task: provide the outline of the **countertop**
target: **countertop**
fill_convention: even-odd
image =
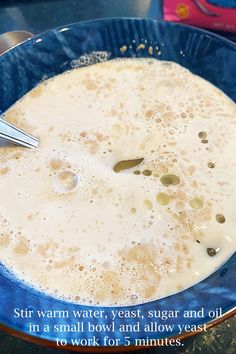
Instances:
[[[162,18],[162,13],[161,8],[162,4],[162,0],[47,0],[16,0],[0,1],[0,34],[8,31],[19,30],[29,31],[35,34],[41,33],[51,28],[83,20],[107,17],[149,17]],[[152,354],[157,353],[190,353],[215,354],[219,353],[232,354],[236,353],[236,316],[209,330],[205,333],[200,334],[185,341],[185,345],[180,349],[174,347],[170,348],[155,348],[139,351],[140,354],[148,353]],[[8,335],[0,331],[0,354],[68,354],[73,352],[56,349],[49,349],[34,345]]]

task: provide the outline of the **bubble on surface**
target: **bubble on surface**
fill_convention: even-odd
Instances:
[[[220,214],[217,214],[216,217],[217,222],[222,224],[225,223],[225,219],[224,215]]]
[[[213,169],[214,167],[215,169],[215,163],[211,162],[207,162],[209,163],[207,164],[209,168]]]
[[[160,205],[164,205],[164,206],[169,204],[170,200],[171,200],[171,196],[163,192],[159,192],[161,193],[158,193],[156,197],[157,201]]]
[[[178,176],[171,174],[167,174],[169,175],[163,175],[160,179],[161,183],[165,186],[167,187],[171,185],[178,185],[180,182],[180,178]]]
[[[152,175],[152,171],[147,169],[146,169],[142,171],[142,174],[145,176],[151,176]]]
[[[111,54],[111,53],[104,51],[94,51],[89,54],[83,55],[77,59],[71,61],[71,68],[74,69],[82,66],[86,66],[98,63],[104,62],[108,60]]]
[[[200,197],[196,197],[189,201],[191,207],[194,209],[202,209],[204,207],[204,203],[203,199],[199,198]]]
[[[54,176],[53,181],[53,186],[55,191],[61,193],[69,192],[75,189],[78,183],[78,177],[74,172],[70,171],[64,171]]]

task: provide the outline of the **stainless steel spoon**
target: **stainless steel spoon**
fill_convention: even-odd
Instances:
[[[31,148],[33,147],[37,147],[39,143],[38,139],[27,133],[15,126],[0,118],[0,137],[10,142],[27,147]],[[9,32],[0,35],[0,55],[14,47],[19,44],[32,37],[33,35],[32,33],[24,31],[15,31]]]
[[[22,130],[6,121],[0,118],[0,138],[2,138],[6,140],[15,144],[24,146],[30,148],[37,147],[39,143],[39,140],[31,135]]]
[[[0,55],[14,47],[19,44],[34,36],[33,35],[33,34],[29,32],[23,31],[10,31],[12,32],[7,32],[3,34],[0,35]]]

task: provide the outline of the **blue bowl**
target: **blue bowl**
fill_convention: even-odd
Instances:
[[[155,57],[161,60],[168,60],[176,62],[209,81],[221,89],[236,102],[236,47],[233,43],[206,31],[181,25],[148,19],[105,19],[78,23],[55,29],[33,38],[9,51],[0,57],[0,113],[4,111],[41,81],[59,74],[76,66],[85,64],[83,55],[99,51],[109,59],[124,57]],[[236,303],[236,283],[235,279],[236,253],[220,269],[203,281],[186,290],[159,300],[139,305],[126,307],[125,310],[139,310],[140,318],[131,318],[119,319],[115,321],[116,332],[109,331],[108,327],[102,332],[93,333],[86,330],[88,322],[94,325],[112,325],[111,311],[124,309],[117,307],[112,308],[83,306],[53,298],[31,288],[25,283],[17,279],[1,264],[0,269],[0,322],[5,329],[17,335],[30,340],[49,345],[56,346],[56,338],[63,339],[63,347],[81,351],[81,346],[73,346],[72,340],[83,340],[82,344],[92,344],[94,350],[99,349],[93,341],[94,335],[100,346],[104,345],[104,337],[108,336],[118,345],[117,349],[123,346],[138,344],[135,339],[139,338],[159,339],[174,336],[179,336],[178,324],[189,325],[201,325],[206,324],[210,326],[233,314]],[[65,333],[52,331],[55,324],[75,324],[82,321],[72,317],[72,312],[80,310],[105,310],[104,318],[83,319],[85,331]],[[147,317],[150,310],[179,310],[179,318],[169,318],[164,321],[155,318],[156,324],[173,325],[173,329],[168,331],[166,327],[160,327],[158,331],[144,330],[144,326],[154,320]],[[69,317],[53,318],[20,317],[17,309],[27,309],[35,312],[39,310],[51,310],[68,311]],[[140,330],[136,332],[132,331],[123,332],[119,331],[119,325],[124,324],[135,325],[138,320],[141,325]],[[184,310],[198,311],[202,309],[201,316],[189,318],[184,318]],[[39,324],[36,332],[31,332],[29,322]],[[148,49],[150,45],[160,49],[151,56]],[[137,43],[144,43],[146,48],[136,51]],[[98,60],[96,55],[92,55],[90,64]],[[181,337],[194,333],[184,330]],[[126,51],[119,51],[124,45],[128,46]],[[48,324],[50,325],[49,331],[44,330]]]

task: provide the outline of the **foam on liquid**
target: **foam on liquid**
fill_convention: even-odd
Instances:
[[[178,65],[173,63],[147,59],[129,59],[102,63],[70,71],[44,82],[25,96],[6,112],[4,118],[40,138],[40,148],[31,150],[14,146],[0,148],[0,260],[20,278],[26,281],[32,286],[52,295],[84,304],[127,305],[156,299],[176,292],[193,285],[209,275],[233,254],[236,244],[236,220],[235,216],[236,194],[235,184],[236,168],[235,154],[236,114],[235,104],[217,88]],[[112,169],[118,161],[142,158],[142,162],[134,167],[116,172]]]

